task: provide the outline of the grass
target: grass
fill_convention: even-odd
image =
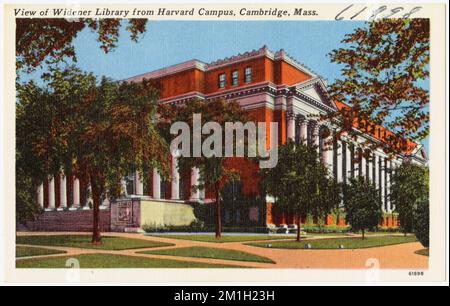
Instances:
[[[423,249],[422,249],[415,252],[415,254],[421,255],[423,256],[427,256],[428,258],[429,254],[429,249],[427,248]]]
[[[269,235],[265,236],[261,235],[253,235],[255,236],[248,235],[244,235],[240,236],[236,235],[222,235],[221,239],[216,239],[214,235],[200,234],[184,235],[170,234],[165,235],[157,235],[158,237],[167,238],[198,241],[203,242],[225,243],[228,242],[238,242],[253,241],[268,240],[291,239],[291,237],[287,236],[273,236]]]
[[[45,255],[59,254],[66,253],[65,251],[36,247],[16,246],[16,257],[18,258],[23,257],[27,257]]]
[[[405,237],[401,236],[385,236],[381,237],[366,237],[364,240],[358,237],[319,239],[303,240],[305,241],[298,242],[294,240],[271,242],[269,247],[267,243],[260,242],[256,243],[249,243],[248,245],[259,247],[271,248],[294,249],[305,249],[305,244],[310,244],[313,249],[339,249],[339,245],[343,245],[345,249],[355,249],[377,247],[413,242],[417,241],[416,236],[409,236]]]
[[[349,236],[349,234],[345,233],[307,233],[306,238],[326,237],[332,236],[343,237]]]
[[[240,251],[223,249],[216,248],[200,247],[184,247],[186,248],[181,248],[161,250],[144,251],[138,253],[147,254],[168,255],[175,256],[190,257],[207,258],[220,259],[242,261],[254,262],[271,263],[276,263],[268,258],[244,252]]]
[[[82,254],[84,255],[72,256],[74,257],[68,256],[48,258],[24,259],[18,259],[16,262],[16,268],[71,268],[71,264],[67,264],[67,260],[71,259],[72,263],[74,258],[78,260],[80,268],[161,268],[244,268],[239,266],[227,265],[211,264],[181,261],[130,256],[103,254]]]
[[[81,248],[91,249],[114,250],[139,249],[140,248],[149,248],[167,246],[171,246],[172,244],[140,239],[120,238],[122,237],[102,236],[102,245],[93,245],[91,242],[91,236],[83,235],[50,235],[48,236],[20,236],[16,238],[16,243],[19,244],[33,245],[54,246]]]

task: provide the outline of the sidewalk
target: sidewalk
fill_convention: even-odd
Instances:
[[[378,259],[380,269],[428,269],[428,257],[415,254],[415,252],[423,248],[418,242],[362,249],[323,250],[285,249],[263,248],[246,245],[252,241],[238,242],[228,242],[220,243],[186,240],[129,233],[106,233],[103,235],[155,241],[170,243],[175,245],[163,247],[122,250],[116,251],[112,250],[84,249],[67,247],[22,245],[22,246],[41,247],[66,251],[66,254],[60,254],[35,256],[31,258],[39,258],[65,256],[75,256],[83,254],[108,254],[154,258],[206,263],[236,265],[252,268],[287,268],[310,269],[365,269],[370,268],[366,264],[369,259]],[[269,258],[276,264],[216,259],[143,254],[137,253],[148,250],[172,249],[197,246],[241,251]],[[75,233],[67,232],[63,233],[35,232],[19,232],[17,236],[28,235],[86,235],[87,233]],[[334,236],[323,237],[323,239],[331,238]]]

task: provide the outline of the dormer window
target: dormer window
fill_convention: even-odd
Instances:
[[[237,86],[238,84],[238,79],[239,75],[238,70],[236,70],[232,72],[232,86]]]
[[[219,88],[225,88],[226,84],[226,76],[223,72],[223,74],[219,74]]]
[[[246,67],[245,70],[245,83],[248,83],[252,82],[252,68],[250,67]]]

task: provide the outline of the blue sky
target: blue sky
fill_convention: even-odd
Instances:
[[[266,21],[262,22],[244,21],[150,21],[147,26],[147,30],[137,44],[131,41],[127,32],[121,29],[118,47],[108,54],[102,52],[96,40],[96,34],[89,30],[85,30],[79,34],[75,41],[75,49],[78,61],[77,66],[86,71],[91,71],[97,75],[104,75],[119,80],[192,59],[208,62],[256,49],[266,45],[274,52],[282,48],[291,56],[304,64],[331,83],[340,76],[340,66],[332,63],[327,55],[330,51],[341,46],[343,36],[364,23],[357,21],[316,21],[312,22],[304,21]],[[41,70],[27,76],[21,80],[32,78],[38,80]],[[428,151],[428,139],[424,143]]]

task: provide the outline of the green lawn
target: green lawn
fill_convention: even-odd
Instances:
[[[189,257],[209,258],[230,260],[243,261],[255,262],[270,263],[274,263],[271,259],[264,257],[240,251],[223,249],[216,248],[200,247],[184,247],[186,248],[181,248],[161,250],[144,251],[139,253],[147,254],[168,255],[176,256]]]
[[[346,233],[307,233],[305,237],[305,238],[309,238],[326,237],[334,236],[341,237],[345,237],[350,235]],[[303,239],[303,236],[302,237]]]
[[[201,234],[195,235],[197,234],[187,235],[168,234],[166,235],[156,235],[157,237],[168,238],[197,241],[206,242],[222,243],[231,242],[239,242],[252,241],[269,240],[292,239],[292,236],[288,236],[256,235],[240,235],[242,236],[236,235],[222,235],[220,240],[215,239],[214,235]]]
[[[48,258],[30,259],[20,259],[16,260],[16,268],[69,268],[66,263],[68,259],[76,258],[79,262],[81,268],[244,268],[239,266],[225,265],[211,264],[180,261],[128,256],[104,254],[85,254],[72,257],[68,256]]]
[[[415,252],[415,254],[421,255],[424,256],[429,256],[429,250],[427,247],[426,249],[422,249]]]
[[[102,236],[102,245],[93,245],[91,242],[91,236],[83,235],[52,235],[48,236],[20,236],[15,239],[17,244],[52,246],[72,247],[79,248],[113,250],[140,249],[138,248],[149,248],[167,246],[171,246],[172,244],[140,239],[134,239],[106,236]]]
[[[273,248],[294,249],[305,249],[305,244],[310,244],[313,249],[339,249],[339,245],[343,245],[345,249],[353,249],[377,247],[391,245],[413,242],[417,241],[416,236],[385,236],[383,237],[366,237],[364,240],[359,237],[351,238],[344,238],[314,239],[298,242],[294,240],[284,241],[278,241],[269,243],[265,242],[249,243],[248,245],[267,248],[269,247]]]
[[[16,246],[16,258],[33,256],[46,255],[59,254],[66,253],[65,251],[49,249],[37,247]]]

